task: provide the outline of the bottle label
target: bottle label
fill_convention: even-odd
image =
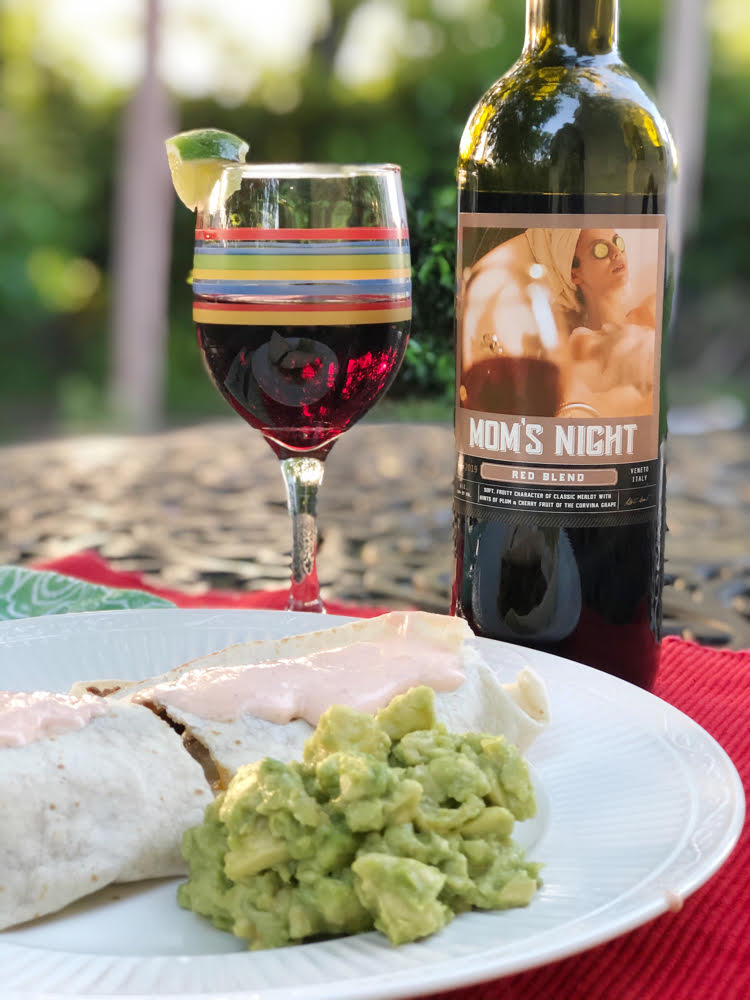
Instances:
[[[458,511],[486,519],[533,520],[536,524],[582,526],[651,519],[659,502],[659,386],[665,270],[666,217],[655,215],[533,215],[461,213],[459,217],[455,433],[458,460],[454,500]]]

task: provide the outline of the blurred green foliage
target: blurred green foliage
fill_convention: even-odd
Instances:
[[[453,333],[453,316],[455,297],[455,272],[456,258],[455,235],[456,198],[453,184],[424,190],[421,199],[415,198],[407,206],[410,223],[410,241],[412,256],[413,331],[404,364],[392,392],[393,399],[409,394],[447,400],[452,399],[454,382]]]
[[[23,5],[0,2],[0,351],[0,438],[6,440],[48,430],[68,419],[79,425],[104,419],[108,378],[111,220],[121,121],[128,94],[110,93],[81,100],[81,86],[35,49],[33,18],[17,14]],[[390,394],[394,397],[449,398],[453,382],[452,334],[455,209],[454,176],[458,139],[474,102],[519,55],[523,36],[523,0],[498,0],[460,4],[430,0],[401,0],[399,7],[430,41],[416,58],[404,47],[386,78],[365,87],[344,86],[331,68],[359,0],[331,0],[332,16],[304,62],[277,80],[269,78],[246,101],[233,106],[214,100],[178,100],[180,129],[214,125],[248,138],[253,160],[387,160],[401,163],[409,211],[414,267],[414,325],[407,359]],[[744,196],[750,152],[750,66],[734,60],[727,64],[717,52],[712,76],[703,198],[699,223],[686,248],[672,362],[677,366],[713,364],[718,377],[726,373],[727,357],[750,368],[745,330],[750,294],[747,264],[750,200]],[[205,378],[194,342],[187,277],[191,268],[193,216],[176,206],[171,267],[168,414],[172,421],[225,413],[223,403]],[[626,59],[649,81],[656,80],[663,10],[649,0],[631,0],[621,8],[621,46]],[[276,111],[266,95],[293,82],[302,99],[291,110]]]

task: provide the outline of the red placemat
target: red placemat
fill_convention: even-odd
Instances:
[[[441,1000],[748,1000],[750,994],[750,839],[747,824],[731,857],[708,883],[691,896],[678,914],[669,913],[618,939],[576,956],[523,973],[458,990],[432,995]],[[663,642],[662,659],[654,693],[693,718],[725,748],[742,778],[746,797],[750,796],[750,652],[718,651],[670,637]],[[264,608],[279,609],[285,606],[287,591],[243,592],[209,592],[198,597],[147,585],[139,574],[118,572],[93,553],[83,553],[37,566],[95,583],[146,590],[184,607]],[[388,609],[330,602],[329,612],[370,618]]]
[[[747,823],[733,854],[712,879],[686,900],[679,914],[668,913],[622,937],[574,957],[530,971],[469,988],[433,995],[441,1000],[677,1000],[748,1000],[750,996],[750,840]],[[731,758],[742,779],[746,800],[750,795],[750,652],[718,651],[670,637],[663,641],[662,657],[654,693],[695,720],[721,744]]]
[[[170,601],[180,608],[195,608],[210,607],[228,609],[256,609],[285,610],[289,588],[258,591],[208,591],[195,595],[188,594],[181,591],[149,584],[141,573],[117,570],[95,552],[87,551],[35,564],[33,569],[53,571],[92,583],[113,587],[142,590]],[[369,618],[384,613],[389,609],[335,601],[326,601],[326,610],[331,614]]]

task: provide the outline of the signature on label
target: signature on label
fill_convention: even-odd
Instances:
[[[625,502],[625,506],[629,506],[637,504],[642,504],[647,502],[647,498],[642,496],[638,498],[629,497]]]

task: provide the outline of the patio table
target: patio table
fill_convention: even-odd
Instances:
[[[145,436],[90,435],[28,443],[0,449],[0,562],[30,565],[93,549],[116,569],[142,572],[149,583],[197,594],[208,589],[253,590],[284,587],[288,580],[290,532],[278,462],[261,437],[234,418]],[[340,439],[329,456],[319,502],[319,570],[324,598],[394,608],[409,606],[442,613],[448,609],[451,571],[451,500],[454,457],[452,428],[445,424],[370,422],[355,426]],[[749,648],[750,640],[750,430],[671,436],[668,447],[668,532],[666,544],[665,632],[721,648]]]

